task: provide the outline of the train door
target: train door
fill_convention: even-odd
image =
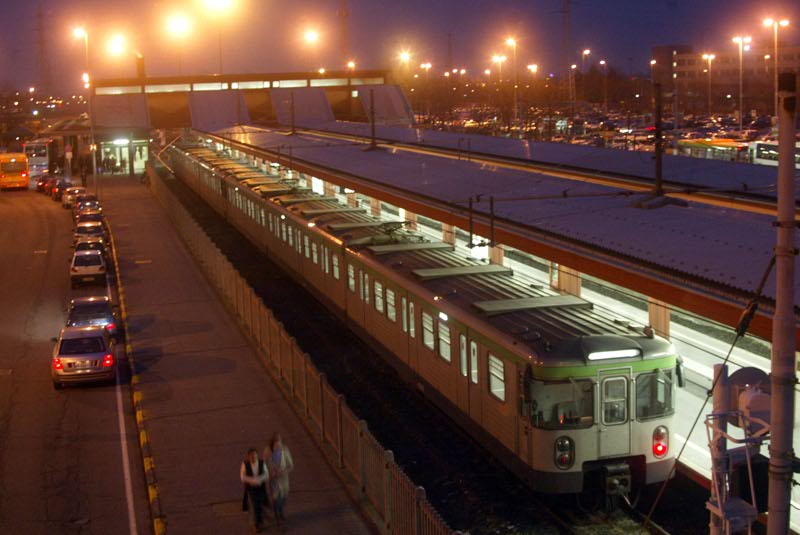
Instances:
[[[482,421],[482,395],[483,393],[481,388],[483,372],[480,365],[482,360],[481,355],[482,349],[477,341],[469,337],[467,341],[468,371],[468,401],[469,405],[468,410],[470,417],[476,422],[480,424]]]
[[[407,299],[403,298],[403,326],[405,331],[407,328],[408,342],[408,365],[415,373],[420,374],[419,363],[419,343],[417,331],[417,327],[418,323],[416,317],[415,304],[410,293]]]
[[[631,450],[630,444],[631,439],[630,396],[631,368],[607,370],[599,371],[598,380],[599,413],[598,438],[599,458],[627,455]]]
[[[468,363],[469,359],[468,338],[464,331],[457,327],[458,339],[458,363],[457,386],[457,390],[456,395],[459,408],[467,415],[469,412],[469,392]]]

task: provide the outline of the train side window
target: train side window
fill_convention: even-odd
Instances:
[[[384,314],[384,307],[383,286],[381,282],[375,281],[374,286],[375,297],[374,302],[375,308],[379,314]]]
[[[459,337],[460,366],[460,372],[463,377],[467,377],[467,348],[466,337],[464,334],[460,334]]]
[[[370,286],[369,275],[366,273],[364,273],[364,286],[363,284],[364,292],[364,299],[365,303],[369,304],[370,302],[370,290],[371,292]]]
[[[408,303],[406,297],[401,297],[401,319],[402,329],[404,333],[408,333],[408,309],[407,311]]]
[[[393,322],[396,322],[396,314],[395,293],[392,289],[386,288],[386,314],[388,319]]]
[[[339,258],[337,254],[332,254],[332,258],[333,274],[335,280],[339,280],[340,278]]]
[[[287,243],[288,237],[287,238],[288,231],[288,226],[289,225],[284,222],[282,225],[282,240]]]
[[[409,301],[408,306],[409,333],[411,338],[415,338],[416,333],[415,326],[415,309],[413,301]]]
[[[364,275],[363,271],[359,271],[359,292],[360,298],[363,302],[364,300],[364,286],[365,284]]]
[[[353,264],[348,264],[347,266],[348,286],[349,290],[354,293],[355,291],[355,270]]]
[[[318,248],[317,244],[314,242],[311,243],[312,251],[312,260],[314,264],[319,264]]]
[[[489,352],[488,359],[489,383],[489,392],[500,401],[505,401],[505,390],[504,367],[504,362],[490,353]]]
[[[298,254],[302,256],[303,252],[303,247],[301,238],[302,234],[300,230],[297,230],[296,237],[296,249]]]
[[[614,377],[603,380],[602,387],[602,416],[604,424],[619,424],[627,421],[627,380],[623,377]]]
[[[446,362],[451,362],[451,355],[450,332],[449,325],[444,321],[438,321],[439,349],[439,354]]]
[[[288,242],[289,246],[293,248],[294,246],[294,230],[291,226],[288,229]]]
[[[423,343],[428,349],[435,350],[435,340],[434,325],[432,316],[423,311],[422,314]]]
[[[327,274],[329,273],[328,258],[327,247],[323,245],[323,246],[319,247],[321,248],[321,264],[323,272]]]
[[[304,245],[305,255],[306,258],[310,258],[310,243],[308,235],[304,235],[303,238]]]
[[[472,341],[470,343],[470,379],[473,384],[478,384],[479,379],[478,360],[478,347],[476,342]]]

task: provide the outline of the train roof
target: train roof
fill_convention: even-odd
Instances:
[[[423,288],[449,305],[488,324],[523,346],[530,348],[536,364],[548,366],[582,366],[612,351],[627,351],[631,359],[673,357],[675,351],[667,341],[654,336],[641,325],[634,325],[578,297],[561,294],[509,268],[476,260],[459,254],[452,245],[430,239],[411,229],[404,222],[383,220],[370,214],[363,208],[343,205],[335,196],[318,195],[305,188],[294,188],[277,183],[252,188],[262,196],[285,207],[299,217],[339,240],[352,250],[368,256],[407,281]],[[297,181],[284,180],[288,185]]]

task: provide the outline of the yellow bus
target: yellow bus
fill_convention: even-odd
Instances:
[[[27,156],[23,153],[0,153],[0,189],[17,188],[29,188],[29,173]]]

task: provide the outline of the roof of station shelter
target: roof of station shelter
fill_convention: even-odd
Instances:
[[[634,201],[644,195],[604,186],[561,179],[543,174],[496,167],[478,163],[394,150],[363,151],[365,146],[309,134],[287,137],[285,131],[258,127],[241,127],[215,133],[226,139],[269,150],[280,146],[284,156],[291,145],[294,160],[363,179],[388,191],[399,192],[409,199],[464,214],[470,197],[481,197],[473,209],[486,221],[489,211],[488,197],[493,196],[498,225],[507,223],[545,239],[561,240],[563,246],[593,250],[607,261],[652,269],[676,283],[734,291],[738,300],[755,290],[772,255],[775,239],[772,217],[690,202],[688,207],[670,206],[647,210],[634,207]],[[766,285],[765,296],[775,299],[774,272]],[[800,283],[795,283],[796,306],[800,304]]]

